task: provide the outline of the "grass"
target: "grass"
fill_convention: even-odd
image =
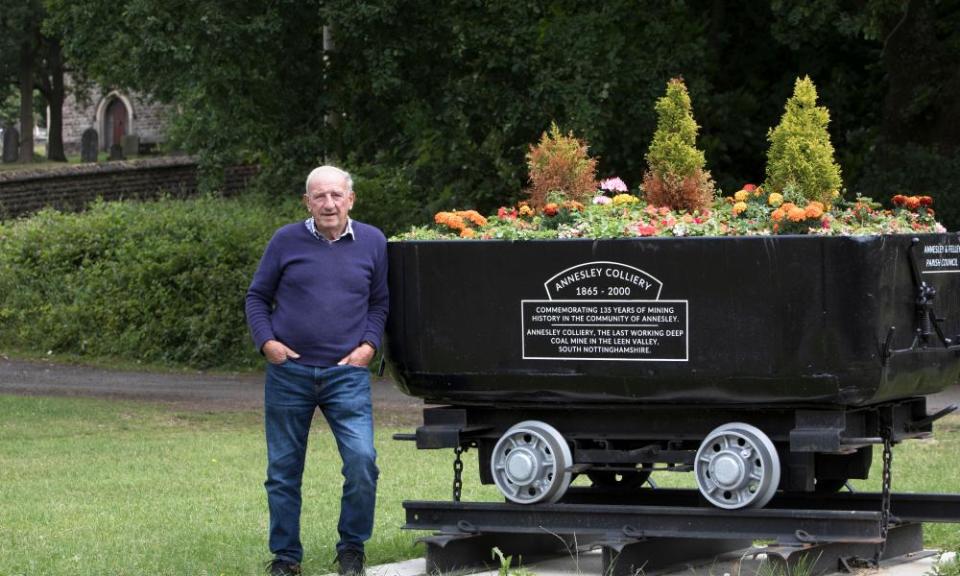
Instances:
[[[0,396],[0,574],[134,575],[139,574],[260,574],[269,555],[266,542],[268,520],[263,487],[265,452],[259,413],[178,413],[149,405],[76,399]],[[374,539],[368,543],[369,562],[378,563],[422,555],[413,544],[414,534],[400,530],[403,520],[402,499],[449,499],[452,461],[450,451],[417,452],[412,443],[391,441],[392,430],[378,430],[376,439],[381,477]],[[305,574],[328,574],[334,554],[341,480],[335,445],[326,425],[319,423],[312,434],[304,486],[303,539],[307,553]],[[492,489],[474,484],[464,487],[464,498],[475,500],[495,497]],[[475,454],[467,452],[467,467],[476,471]]]
[[[263,488],[265,453],[259,412],[228,413],[175,412],[160,406],[81,399],[0,396],[0,575],[39,574],[99,575],[104,574],[236,575],[259,574],[267,557],[267,513]],[[381,474],[374,539],[367,546],[369,561],[374,564],[423,555],[413,542],[417,534],[399,529],[404,522],[401,501],[408,499],[450,499],[451,451],[417,451],[412,443],[392,441],[393,429],[379,429],[376,438]],[[306,551],[305,574],[329,573],[334,553],[341,478],[334,442],[325,424],[318,422],[312,434],[304,487],[303,538]],[[960,451],[960,416],[938,422],[935,438],[898,445],[894,453],[894,489],[898,491],[960,493],[956,456]],[[465,453],[464,500],[500,501],[493,487],[478,485],[476,451]],[[926,529],[926,546],[951,550],[960,549],[960,526],[929,524]],[[690,485],[692,474],[655,474],[659,485]],[[870,480],[855,483],[860,490],[876,490],[879,486],[879,469],[875,467]]]

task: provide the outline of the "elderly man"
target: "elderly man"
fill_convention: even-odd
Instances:
[[[350,174],[333,166],[321,166],[309,174],[303,199],[311,217],[279,228],[267,246],[246,296],[247,321],[255,344],[267,360],[265,390],[265,424],[268,459],[266,487],[270,514],[269,547],[275,558],[267,565],[272,575],[299,574],[303,551],[300,538],[301,486],[309,430],[315,409],[319,407],[333,432],[341,456],[344,481],[338,530],[337,559],[340,574],[363,574],[364,542],[371,538],[378,471],[375,462],[369,364],[380,344],[388,307],[386,240],[380,229],[348,218],[355,199]]]

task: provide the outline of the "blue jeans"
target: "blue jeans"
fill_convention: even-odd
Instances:
[[[340,539],[337,545],[338,553],[347,548],[363,550],[364,542],[372,536],[378,470],[373,440],[373,423],[369,371],[365,368],[342,366],[323,368],[302,365],[289,360],[281,365],[268,364],[265,385],[265,424],[268,458],[266,487],[270,516],[269,546],[275,557],[299,563],[304,555],[300,537],[301,488],[308,437],[312,418],[317,407],[321,409],[335,437],[343,465],[341,470],[344,480],[338,528]]]

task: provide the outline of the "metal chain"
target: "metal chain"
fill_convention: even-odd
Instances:
[[[453,466],[454,471],[453,488],[453,502],[461,502],[462,482],[462,477],[463,463],[460,455],[466,450],[458,445],[455,449],[455,458]]]
[[[881,541],[877,547],[874,558],[874,564],[878,567],[886,546],[889,530],[891,502],[892,460],[892,431],[889,424],[883,427],[882,434],[883,439],[882,474],[881,525]]]

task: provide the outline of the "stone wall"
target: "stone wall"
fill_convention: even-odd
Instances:
[[[187,197],[197,193],[197,165],[195,159],[188,157],[168,157],[133,161],[71,166],[50,170],[0,172],[0,220],[29,214],[47,206],[63,210],[81,210],[97,197],[106,200],[155,198],[164,194],[174,197]],[[227,197],[243,190],[258,171],[257,166],[240,166],[226,169],[222,192]]]

